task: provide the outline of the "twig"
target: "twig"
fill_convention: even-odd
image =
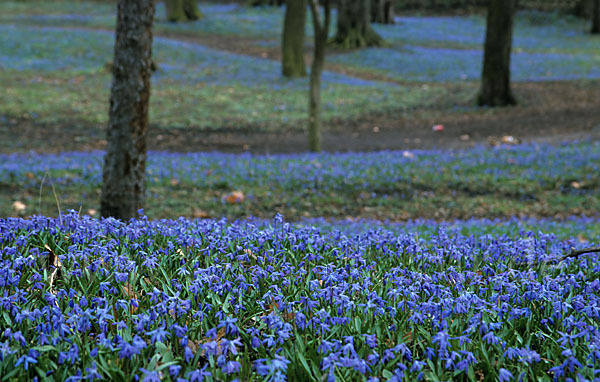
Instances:
[[[39,212],[38,210],[39,215],[42,215],[41,208],[41,202],[43,185],[47,175],[48,175],[48,172],[45,172],[45,173],[42,180],[40,185],[39,196]]]
[[[52,179],[50,175],[48,175],[52,189],[53,194],[56,202],[59,216],[59,219],[61,226],[63,225],[62,216],[60,205],[55,189]]]
[[[559,263],[569,258],[577,257],[583,254],[590,253],[596,253],[600,252],[600,247],[588,247],[590,248],[576,249],[572,248],[570,252],[556,259],[550,260],[553,264],[554,262]],[[529,267],[538,265],[543,264],[545,265],[549,262],[547,261],[538,262],[540,261],[535,261],[533,262],[529,262],[519,263],[519,270],[523,267]]]
[[[559,258],[559,261],[562,261],[568,258],[576,257],[583,254],[590,253],[595,253],[600,252],[600,247],[588,247],[590,248],[585,248],[577,250],[573,248],[569,253]]]

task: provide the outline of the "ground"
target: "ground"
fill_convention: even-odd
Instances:
[[[323,133],[323,149],[327,151],[353,151],[423,149],[451,149],[466,148],[478,144],[494,144],[511,135],[517,142],[542,142],[559,143],[565,141],[595,139],[600,139],[600,87],[589,83],[585,85],[573,82],[514,83],[515,92],[522,105],[476,112],[458,112],[451,105],[374,115],[369,115],[353,120],[333,121]],[[150,150],[164,150],[180,152],[217,150],[225,152],[284,153],[307,151],[307,139],[304,133],[293,131],[286,133],[255,132],[250,124],[247,128],[214,132],[197,130],[193,128],[168,129],[155,127],[150,130],[149,145]],[[54,152],[103,149],[106,143],[103,127],[90,125],[83,128],[77,124],[47,124],[41,126],[30,120],[10,119],[0,133],[0,150],[5,151],[25,151]],[[444,130],[440,132],[433,131],[432,125],[443,124]]]
[[[599,80],[515,82],[513,88],[519,102],[519,106],[496,109],[483,109],[473,106],[478,86],[476,73],[470,73],[468,82],[451,81],[442,85],[447,91],[426,106],[407,107],[400,105],[383,112],[362,113],[359,117],[325,121],[323,131],[323,149],[327,151],[365,151],[387,149],[445,149],[466,148],[477,144],[492,145],[502,141],[503,137],[512,137],[511,142],[543,141],[557,143],[567,140],[600,139],[600,91]],[[196,151],[251,152],[255,153],[298,152],[307,150],[307,138],[303,132],[303,120],[295,119],[286,126],[279,126],[275,129],[263,129],[258,123],[235,120],[230,127],[218,126],[218,130],[190,127],[168,128],[157,126],[150,126],[149,149],[183,152]],[[63,122],[55,122],[27,117],[18,118],[14,113],[7,117],[0,112],[0,152],[22,152],[27,151],[52,152],[103,149],[105,145],[105,123],[92,123],[93,119],[77,120],[83,116],[63,115]],[[243,37],[220,32],[210,33],[199,32],[192,28],[173,28],[173,24],[158,23],[155,33],[156,37],[167,37],[228,52],[277,61],[281,59],[278,43],[263,36],[273,36],[274,31],[263,32],[256,24],[270,24],[273,19],[270,14],[258,12],[255,25],[246,20],[244,26],[253,32]],[[529,42],[540,40],[540,33],[550,33],[554,46],[562,53],[590,55],[589,45],[594,42],[579,35],[566,39],[564,31],[573,31],[568,28],[557,32],[547,28],[548,25],[561,24],[554,18],[534,13],[523,15],[519,24],[521,40],[516,39],[515,50],[525,50],[531,54],[533,65],[545,70],[544,61],[535,61],[538,50],[551,54],[551,50]],[[375,70],[367,71],[351,65],[340,65],[332,56],[325,70],[345,74],[355,78],[408,85],[413,90],[441,84],[402,83],[387,70]],[[460,49],[472,49],[482,26],[470,19],[463,26],[476,28],[462,33]],[[417,34],[406,44],[421,44],[432,53],[439,44]],[[110,22],[86,23],[81,20],[80,30],[110,31]],[[444,131],[432,131],[433,125],[444,125]],[[26,19],[12,19],[8,17],[9,22],[27,23]],[[98,14],[113,11],[98,7]],[[397,43],[407,36],[394,35]],[[310,51],[307,47],[306,60],[310,61]],[[535,70],[531,70],[532,76],[541,75]],[[176,100],[168,106],[176,108]],[[418,27],[424,28],[430,25],[426,23]],[[90,94],[81,94],[83,100]],[[33,25],[41,21],[34,18]],[[531,25],[542,22],[530,30]],[[174,109],[171,114],[182,113]],[[76,18],[68,22],[78,23]],[[92,90],[95,85],[86,84]],[[236,102],[232,96],[229,102]],[[457,27],[449,24],[446,28]]]

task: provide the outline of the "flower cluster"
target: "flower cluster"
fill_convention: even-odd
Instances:
[[[125,224],[113,219],[94,220],[72,212],[56,220],[39,216],[27,220],[10,218],[0,220],[0,318],[4,329],[0,336],[0,374],[9,379],[42,379],[126,379],[132,374],[144,380],[254,380],[360,380],[448,380],[462,376],[473,379],[482,374],[505,380],[516,378],[535,379],[544,375],[553,380],[593,378],[600,372],[600,261],[593,254],[558,261],[574,242],[560,241],[553,234],[527,233],[514,237],[484,234],[466,236],[441,230],[427,238],[380,229],[348,236],[337,229],[325,234],[315,227],[294,227],[278,216],[268,224],[206,220],[172,220],[150,221],[143,215]]]
[[[475,195],[494,189],[498,192],[517,193],[515,197],[532,198],[541,190],[557,190],[564,193],[597,195],[600,178],[600,142],[580,143],[574,142],[558,146],[535,144],[490,148],[482,146],[462,151],[413,151],[409,157],[403,151],[385,151],[365,153],[336,153],[257,155],[246,154],[149,152],[147,170],[150,185],[169,184],[174,178],[179,183],[189,183],[196,187],[244,189],[267,186],[301,194],[309,192],[324,193],[333,191],[351,193],[370,192],[362,197],[369,198],[388,193],[404,193],[406,197],[420,190],[433,190],[444,188],[470,192]],[[11,183],[18,181],[20,186],[39,188],[39,182],[47,171],[52,176],[56,185],[77,185],[97,187],[101,184],[102,152],[87,153],[74,152],[57,154],[39,154],[33,153],[0,155],[0,182]]]

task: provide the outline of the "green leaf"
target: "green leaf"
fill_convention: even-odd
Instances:
[[[393,378],[394,377],[393,373],[388,370],[385,370],[382,372],[382,376],[388,380]]]
[[[311,368],[309,366],[303,354],[298,352],[297,354],[296,352],[296,356],[302,365],[305,370],[306,370],[308,374],[312,376]]]

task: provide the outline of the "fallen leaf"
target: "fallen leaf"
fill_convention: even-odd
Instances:
[[[48,244],[45,244],[44,247],[48,252],[48,257],[47,268],[50,272],[51,266],[55,266],[50,275],[49,284],[49,289],[51,294],[55,294],[53,290],[53,286],[55,278],[57,275],[62,264],[59,258]]]
[[[515,137],[508,135],[501,137],[501,142],[505,144],[517,144],[518,142],[518,141]]]
[[[16,201],[12,203],[12,207],[15,212],[20,213],[24,212],[26,210],[27,206],[23,203],[19,201]]]
[[[130,283],[129,282],[122,286],[122,288],[125,294],[129,299],[131,304],[130,310],[131,314],[135,314],[138,309],[138,307],[134,306],[133,302],[130,300],[137,300],[137,296]]]
[[[194,208],[193,213],[193,217],[196,218],[201,218],[203,219],[210,218],[210,214],[209,213],[205,211],[200,209]]]
[[[244,202],[245,198],[243,192],[239,191],[234,191],[232,192],[227,194],[223,196],[223,199],[226,203],[231,204],[236,204]]]

